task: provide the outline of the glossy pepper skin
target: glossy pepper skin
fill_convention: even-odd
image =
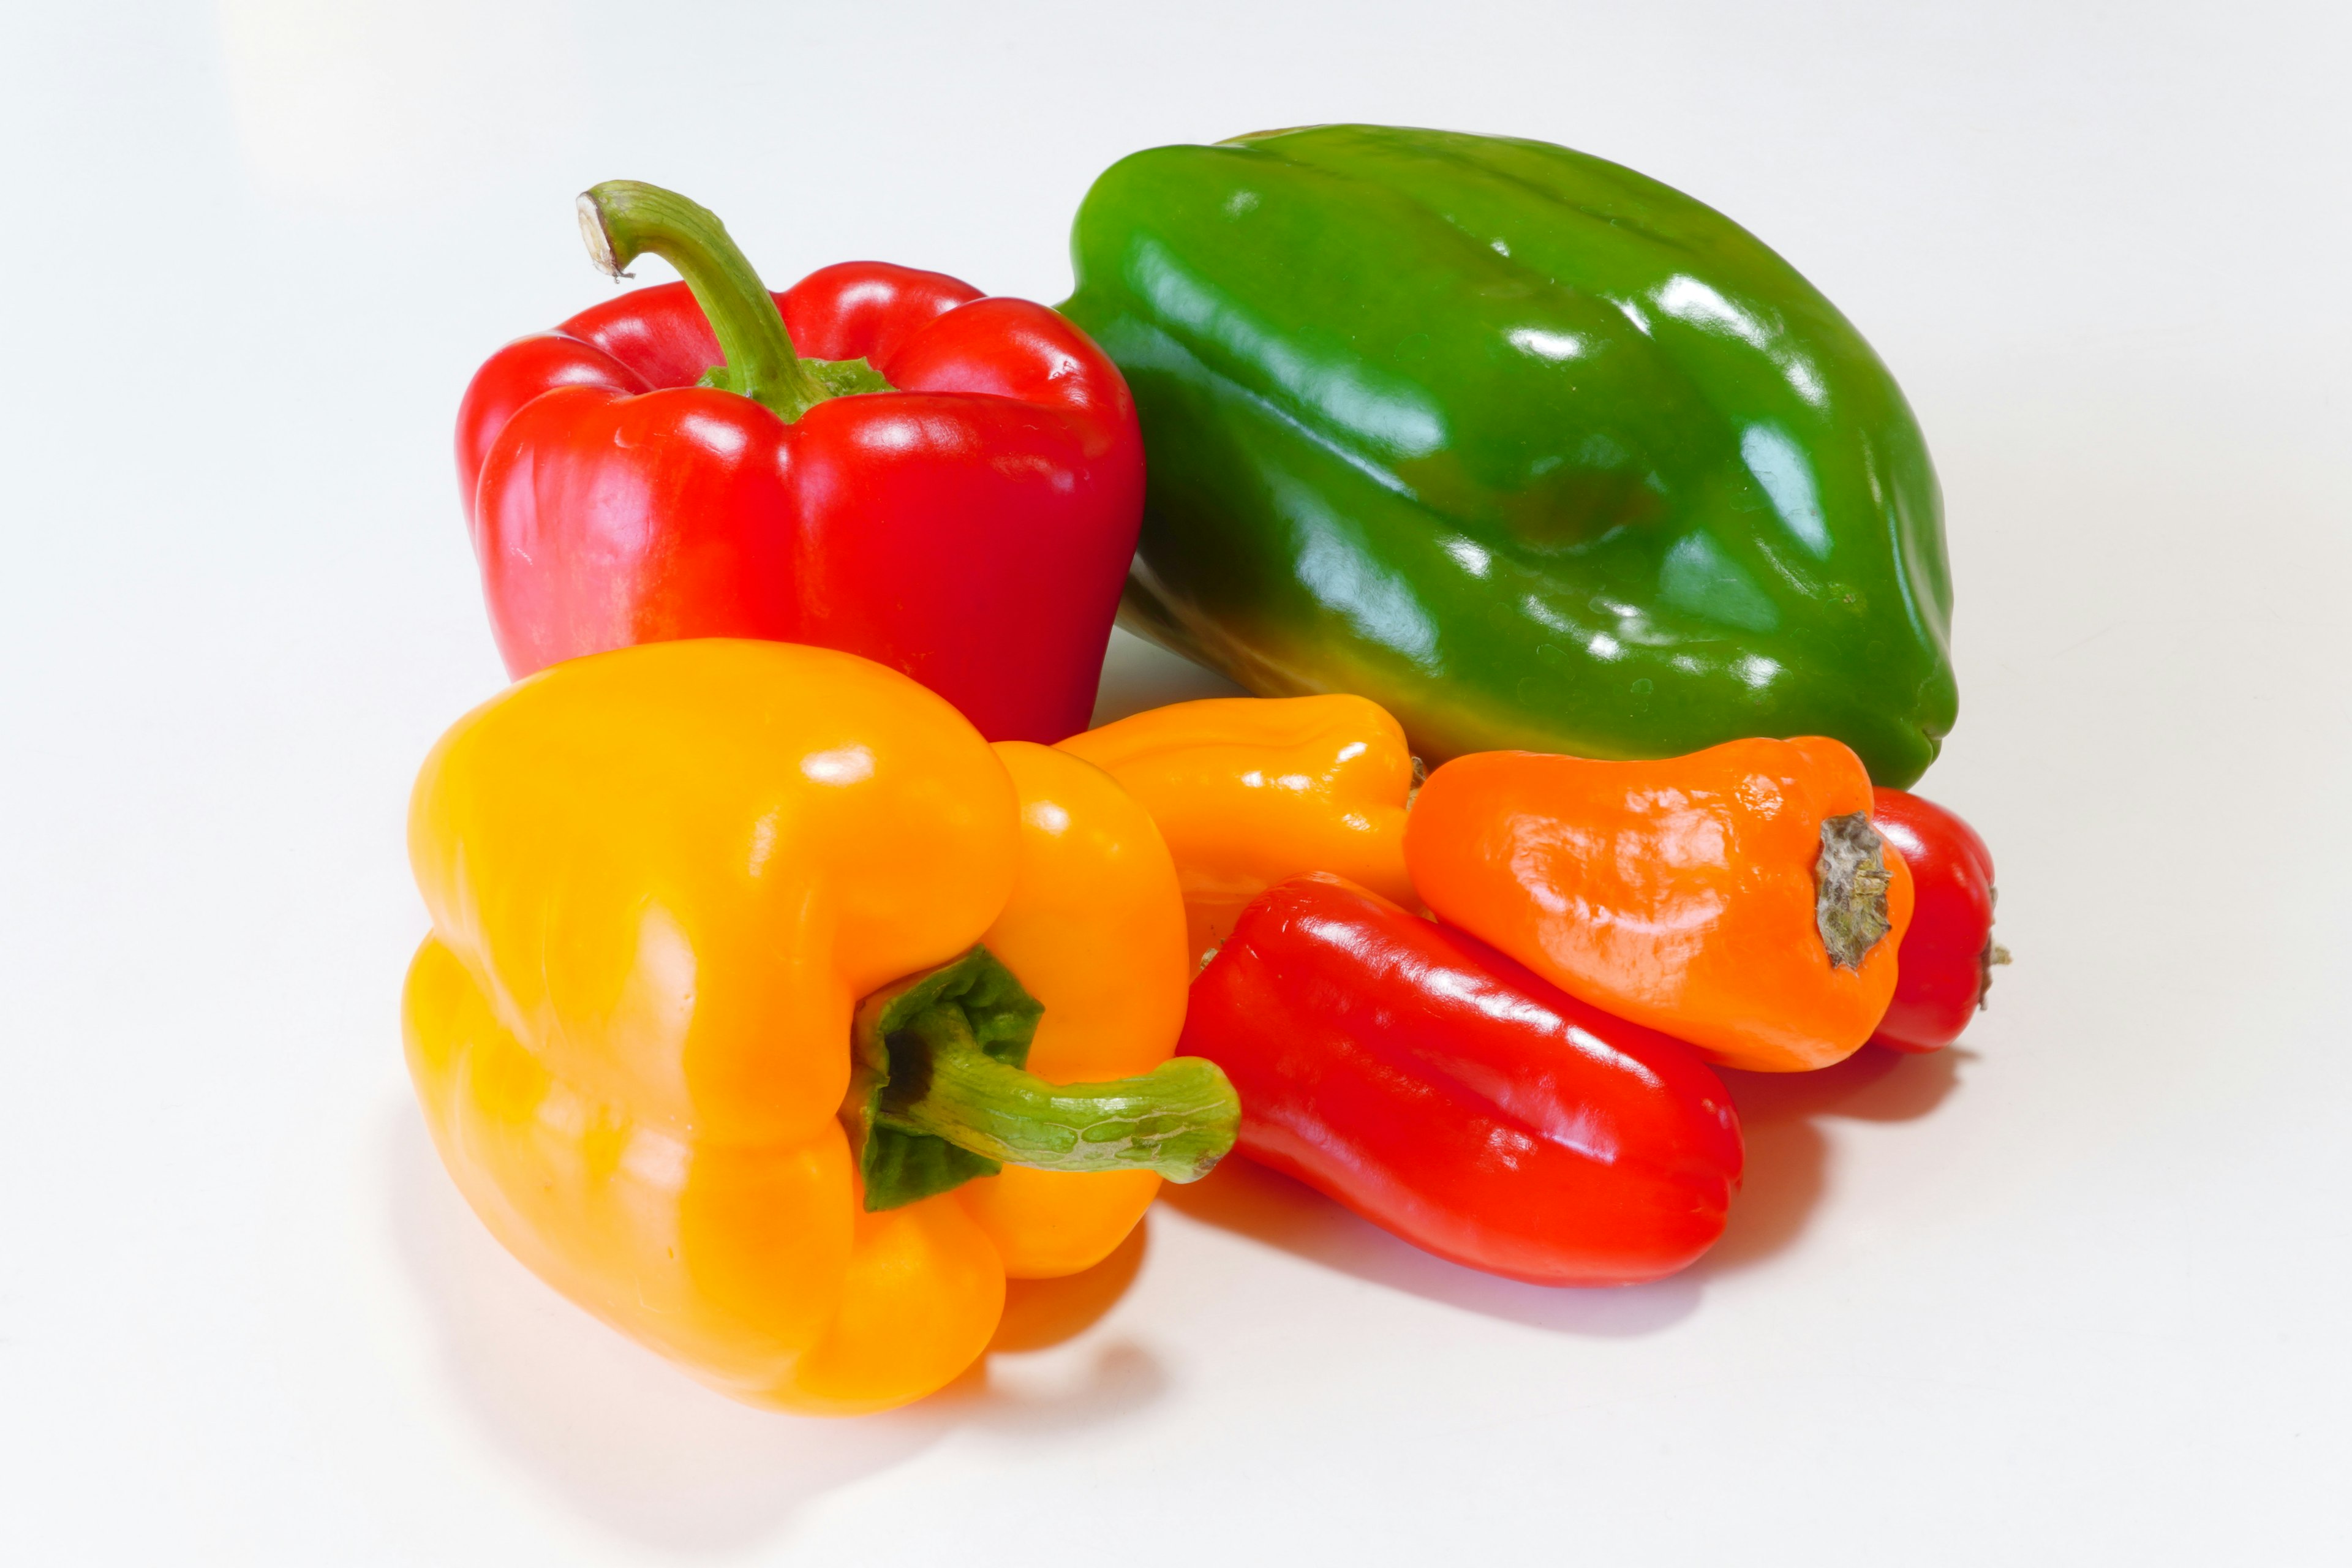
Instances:
[[[459,410],[458,476],[498,645],[516,677],[564,658],[645,641],[698,637],[762,637],[837,647],[887,664],[946,696],[992,740],[1057,741],[1087,725],[1140,510],[1144,452],[1121,375],[1074,324],[1043,305],[982,293],[948,276],[867,261],[827,267],[782,294],[769,295],[708,213],[656,206],[651,216],[615,205],[613,229],[677,261],[689,281],[639,289],[505,347],[478,372]],[[698,384],[745,367],[765,378],[748,390]]]
[[[1304,1181],[1418,1247],[1470,1267],[1544,1285],[1608,1285],[1652,1279],[1687,1266],[1720,1236],[1743,1163],[1737,1114],[1718,1079],[1683,1044],[1578,1001],[1495,950],[1339,879],[1313,875],[1284,882],[1253,902],[1193,988],[1181,1049],[1218,1061],[1240,1089],[1244,1108],[1239,1147],[1252,1157]]]
[[[1684,758],[1655,762],[1603,762],[1530,752],[1486,752],[1454,760],[1433,773],[1409,815],[1405,852],[1417,892],[1438,917],[1484,939],[1587,1003],[1687,1041],[1717,1063],[1754,1070],[1806,1070],[1837,1062],[1864,1044],[1885,1013],[1897,980],[1897,951],[1914,912],[1912,877],[1871,827],[1872,788],[1857,758],[1834,740],[1734,741]]]
[[[1274,883],[1315,870],[1337,874],[1398,902],[1414,902],[1403,854],[1405,811],[1414,785],[1414,764],[1397,721],[1365,698],[1336,694],[1294,699],[1211,699],[1170,705],[1123,719],[1072,737],[1058,747],[1103,769],[1151,814],[1173,856],[1187,908],[1189,945],[1197,964],[1228,935],[1244,907]]]
[[[1054,1275],[1089,1267],[1125,1237],[1159,1186],[1152,1168],[1023,1169],[877,1209],[847,1122],[853,1018],[862,998],[984,945],[1045,1007],[1027,1057],[1034,1077],[1062,1084],[1118,1075],[1139,1094],[1171,1071],[1189,974],[1173,869],[1148,816],[1097,769],[1034,743],[988,744],[940,699],[882,667],[837,652],[770,642],[675,641],[572,661],[517,684],[452,727],[425,764],[411,804],[410,857],[434,924],[410,971],[404,1013],[411,1074],[442,1160],[484,1223],[516,1256],[577,1303],[740,1400],[805,1412],[852,1413],[902,1404],[947,1383],[981,1353],[998,1319],[1007,1274]]]
[[[1935,757],[1958,700],[1946,640],[1951,603],[1937,485],[1920,431],[1893,377],[1852,325],[1784,260],[1720,213],[1631,170],[1544,142],[1391,127],[1329,125],[1137,153],[1097,179],[1074,225],[1076,291],[1065,307],[1127,373],[1152,454],[1146,516],[1122,623],[1267,695],[1355,690],[1393,711],[1424,758],[1514,747],[1615,759],[1672,756],[1747,735],[1830,734],[1852,746],[1881,784],[1909,784]]]
[[[1874,790],[1872,820],[1909,869],[1916,895],[1914,916],[1899,949],[1897,985],[1871,1043],[1901,1051],[1921,1053],[1940,1049],[1958,1038],[1984,1003],[1993,966],[2009,962],[2009,953],[1993,940],[1995,895],[1993,858],[1980,837],[1956,815],[1921,797],[1896,789]]]

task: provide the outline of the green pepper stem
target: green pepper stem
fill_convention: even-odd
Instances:
[[[1106,1082],[1056,1085],[992,1057],[981,1048],[960,1011],[940,1009],[927,1013],[892,1044],[892,1082],[884,1092],[875,1118],[877,1124],[930,1134],[992,1161],[1059,1171],[1153,1170],[1172,1182],[1187,1183],[1203,1176],[1232,1146],[1239,1124],[1239,1099],[1221,1068],[1201,1058],[1176,1058],[1144,1074]]]
[[[685,280],[713,330],[725,361],[725,370],[705,381],[758,401],[789,424],[832,394],[797,353],[772,295],[715,215],[675,192],[640,182],[609,180],[580,195],[578,209],[583,236],[593,262],[611,278],[629,276],[624,269],[641,254],[652,253],[669,262]]]

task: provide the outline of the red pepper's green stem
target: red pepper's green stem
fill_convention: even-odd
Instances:
[[[1231,1147],[1238,1127],[1240,1104],[1223,1070],[1201,1058],[1176,1058],[1143,1075],[1105,1082],[1057,1086],[982,1052],[960,1012],[941,1008],[923,1015],[908,1033],[919,1044],[920,1067],[886,1089],[876,1117],[880,1124],[934,1135],[997,1163],[1062,1171],[1155,1170],[1169,1180],[1184,1184],[1204,1175]]]
[[[707,381],[758,401],[789,424],[832,394],[797,353],[772,297],[716,216],[677,193],[636,181],[609,181],[595,185],[577,198],[581,227],[592,258],[608,276],[619,278],[639,255],[650,253],[667,260],[683,278],[713,329],[726,363],[725,374]]]

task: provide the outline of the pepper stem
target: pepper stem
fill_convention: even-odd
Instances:
[[[877,1123],[940,1138],[988,1160],[1044,1169],[1090,1172],[1143,1168],[1180,1184],[1198,1180],[1230,1149],[1239,1120],[1238,1098],[1221,1069],[1202,1058],[1176,1058],[1145,1074],[1105,1082],[1057,1086],[983,1053],[960,1015],[941,1010],[926,1015],[909,1033],[924,1069],[895,1077],[877,1110]],[[893,1051],[894,1064],[908,1055],[903,1046]]]
[[[716,335],[726,366],[705,378],[705,383],[751,397],[789,424],[833,394],[795,350],[772,297],[715,215],[682,195],[657,186],[634,181],[608,181],[580,194],[577,203],[582,233],[593,261],[611,278],[627,277],[625,268],[640,255],[651,253],[669,261],[686,282]]]
[[[1106,1082],[1055,1085],[1024,1070],[1028,1045],[1043,1009],[984,948],[975,948],[950,964],[908,978],[865,1000],[852,1026],[853,1077],[842,1114],[856,1143],[869,1212],[913,1202],[1013,1164],[1071,1173],[1148,1169],[1180,1184],[1203,1176],[1233,1145],[1241,1118],[1238,1098],[1221,1068],[1201,1058],[1176,1058],[1144,1074]]]
[[[1893,878],[1885,863],[1885,842],[1864,812],[1824,818],[1820,829],[1821,847],[1815,868],[1817,889],[1816,927],[1833,966],[1859,970],[1870,952],[1892,930],[1887,895]]]

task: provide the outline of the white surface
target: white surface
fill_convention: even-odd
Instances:
[[[222,0],[220,5],[9,6],[0,43],[0,126],[9,184],[0,618],[0,1558],[44,1563],[1266,1563],[1525,1561],[1827,1563],[2340,1562],[2346,1436],[2347,705],[2347,23],[2343,5],[1329,5],[754,6],[708,12],[699,46],[671,7],[395,0]],[[668,182],[720,210],[771,279],[876,254],[1051,300],[1066,287],[1066,225],[1091,174],[1134,147],[1345,117],[1549,137],[1625,161],[1716,203],[1782,248],[1864,327],[1918,406],[1948,488],[1963,718],[1926,791],[1970,816],[1997,848],[2012,967],[1963,1052],[1748,1093],[1751,1189],[1720,1252],[1681,1279],[1633,1292],[1547,1294],[1433,1262],[1295,1190],[1260,1180],[1155,1211],[1132,1286],[1074,1338],[992,1362],[944,1399],[862,1424],[798,1422],[730,1406],[579,1316],[489,1244],[433,1163],[400,1068],[394,999],[422,921],[400,847],[409,773],[438,729],[497,685],[446,455],[457,393],[490,348],[604,296],[572,235],[571,194],[610,175]],[[1183,691],[1184,673],[1124,645],[1112,700]]]

